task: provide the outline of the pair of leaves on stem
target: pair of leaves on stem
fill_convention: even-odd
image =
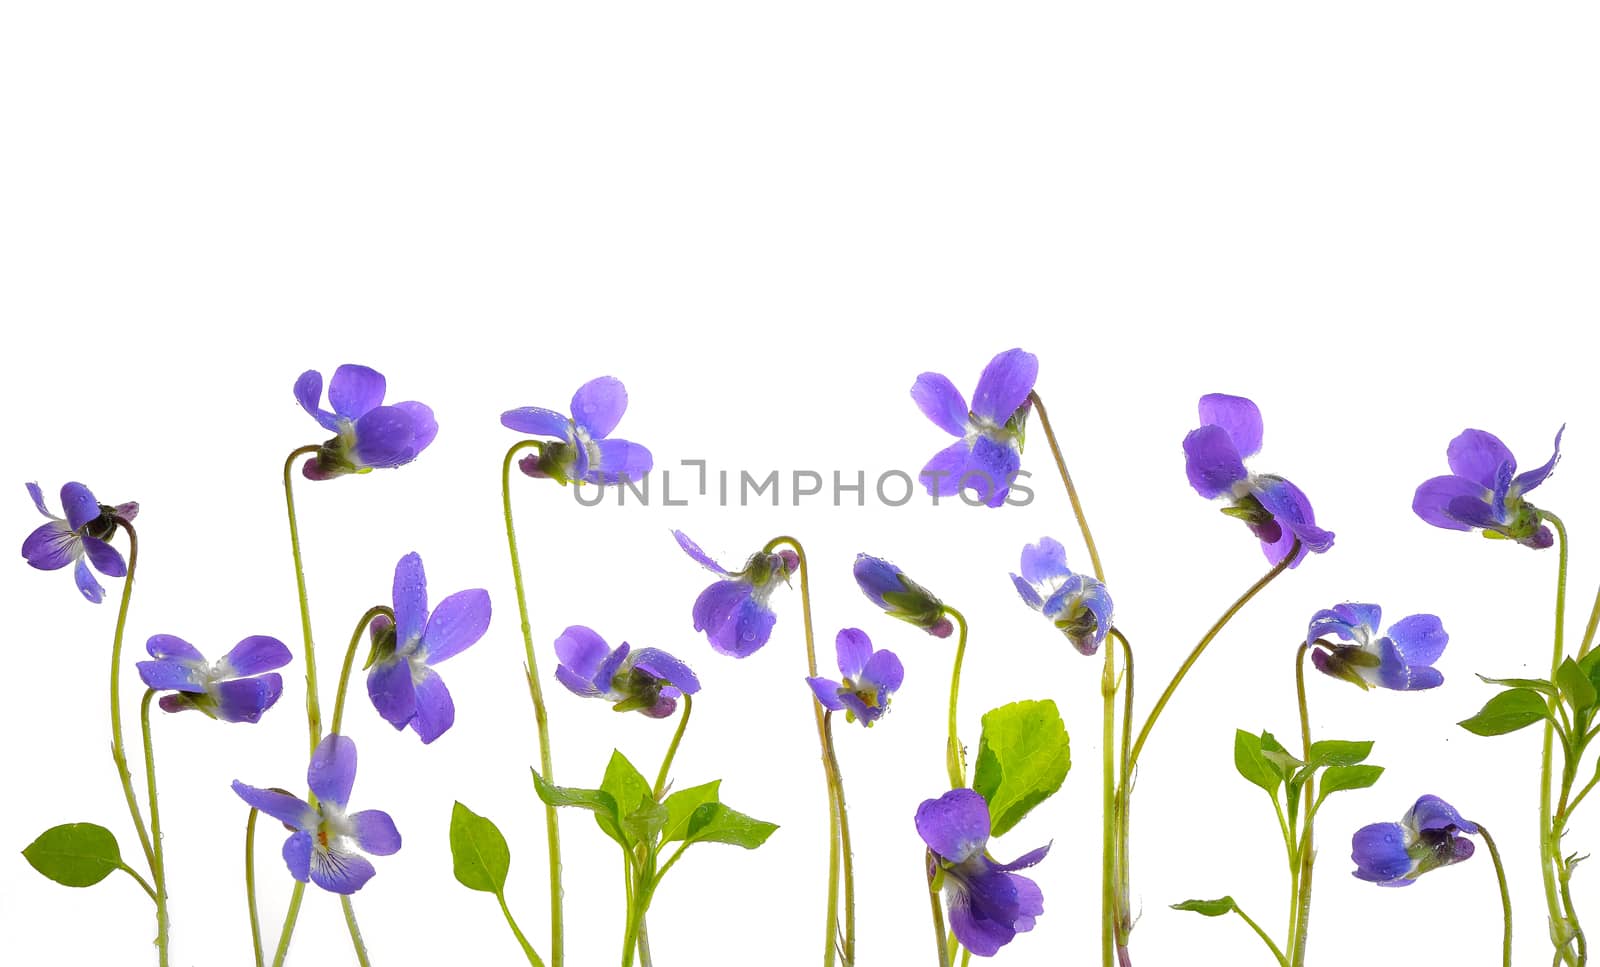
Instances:
[[[1509,734],[1552,716],[1550,699],[1561,701],[1572,709],[1573,732],[1580,736],[1587,734],[1600,701],[1600,649],[1587,654],[1580,662],[1568,656],[1558,668],[1554,681],[1539,679],[1479,677],[1487,683],[1507,686],[1506,690],[1495,695],[1477,714],[1457,724],[1477,735],[1490,736]]]
[[[1291,816],[1295,813],[1301,790],[1318,769],[1324,770],[1318,801],[1335,792],[1364,788],[1374,785],[1383,772],[1383,767],[1363,763],[1374,745],[1371,741],[1324,740],[1312,743],[1310,761],[1303,761],[1289,753],[1269,732],[1253,735],[1242,730],[1236,730],[1234,749],[1235,766],[1240,775],[1276,798],[1279,788],[1286,785]]]
[[[982,718],[982,729],[972,786],[989,804],[992,836],[1000,836],[1014,827],[1029,812],[1060,789],[1070,768],[1070,742],[1061,716],[1053,700],[1017,702],[990,710]]]

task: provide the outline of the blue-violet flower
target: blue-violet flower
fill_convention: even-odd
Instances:
[[[860,629],[847,628],[840,631],[836,638],[837,659],[842,682],[820,677],[808,677],[807,681],[823,707],[832,711],[844,711],[848,722],[860,721],[869,728],[886,712],[893,692],[899,689],[903,681],[903,667],[895,654],[887,649],[875,650],[867,634]]]
[[[1043,913],[1043,895],[1035,881],[1013,872],[1039,863],[1049,850],[1049,845],[1035,849],[1009,864],[997,863],[986,851],[991,829],[988,805],[982,796],[970,788],[958,788],[922,803],[914,817],[918,832],[934,855],[936,884],[941,879],[948,906],[950,927],[961,944],[977,956],[992,956],[1019,933],[1034,929],[1035,919]]]
[[[951,496],[966,490],[977,490],[986,506],[1001,507],[1020,467],[1028,399],[1038,373],[1037,357],[1021,349],[1012,349],[996,355],[982,371],[969,411],[967,401],[947,376],[926,371],[917,378],[911,390],[912,399],[933,423],[958,439],[928,462],[918,477],[931,495]]]
[[[539,451],[522,459],[518,465],[529,477],[549,477],[564,485],[571,481],[607,484],[638,480],[650,471],[654,460],[647,448],[622,439],[607,439],[627,410],[627,393],[621,381],[606,375],[583,384],[571,399],[571,418],[552,410],[536,407],[523,407],[502,413],[502,425],[522,433],[555,438],[557,442],[541,444]]]
[[[613,703],[615,712],[638,711],[652,718],[669,717],[676,708],[678,696],[696,694],[701,685],[689,666],[666,652],[653,648],[632,649],[625,641],[613,651],[598,633],[585,626],[569,626],[555,642],[555,649],[560,663],[555,673],[557,679],[572,692],[583,697],[597,697]]]
[[[1524,495],[1542,484],[1558,463],[1563,426],[1555,438],[1554,453],[1544,465],[1517,475],[1517,461],[1500,439],[1483,430],[1467,429],[1450,442],[1446,452],[1451,475],[1432,478],[1419,486],[1413,499],[1413,511],[1429,524],[1446,529],[1465,531],[1481,528],[1485,537],[1512,540],[1535,549],[1549,548],[1555,540],[1551,529],[1543,523],[1539,510],[1524,499]]]
[[[127,569],[123,556],[109,543],[117,528],[117,520],[132,521],[140,507],[135,501],[114,506],[100,504],[84,484],[71,482],[62,487],[60,494],[66,518],[58,518],[47,509],[38,483],[28,483],[26,487],[37,509],[48,521],[31,532],[22,545],[21,553],[30,565],[41,570],[56,570],[75,562],[74,578],[78,589],[89,602],[98,603],[104,599],[104,589],[90,573],[89,564],[108,577],[124,577]]]
[[[1081,654],[1094,655],[1112,626],[1112,602],[1105,585],[1093,577],[1074,573],[1067,567],[1064,545],[1050,537],[1044,537],[1036,544],[1026,545],[1021,556],[1021,575],[1011,574],[1012,580],[1025,603],[1044,614],[1068,639]]]
[[[328,400],[333,412],[320,409],[323,384],[321,372],[309,369],[298,378],[293,389],[298,402],[324,429],[337,434],[303,465],[303,473],[308,479],[323,480],[351,473],[366,473],[375,468],[392,468],[411,462],[434,440],[438,429],[431,408],[412,400],[383,406],[387,386],[383,374],[362,365],[345,364],[338,367],[328,385]]]
[[[758,552],[750,557],[741,571],[732,572],[722,567],[683,532],[674,530],[673,534],[682,549],[701,565],[722,577],[702,591],[693,605],[692,614],[695,630],[706,633],[709,642],[717,652],[739,658],[746,657],[766,645],[777,617],[768,603],[772,592],[798,570],[800,563],[796,551],[786,548],[773,553]]]
[[[278,700],[282,691],[282,677],[273,670],[287,665],[293,658],[287,646],[271,636],[247,636],[217,662],[209,663],[193,645],[176,636],[161,634],[147,639],[147,652],[156,660],[137,662],[138,674],[149,689],[174,691],[161,697],[158,704],[167,713],[193,709],[221,721],[254,723]]]
[[[1388,887],[1409,886],[1420,875],[1434,869],[1464,861],[1474,854],[1474,843],[1462,836],[1478,833],[1478,825],[1461,817],[1453,807],[1436,796],[1426,795],[1418,800],[1399,823],[1377,823],[1363,827],[1352,836],[1352,860],[1358,865],[1353,875],[1362,880]]]
[[[953,626],[940,599],[911,579],[887,560],[860,553],[853,568],[854,577],[862,591],[872,602],[892,616],[921,628],[936,637],[945,638],[953,632]]]
[[[1374,604],[1345,603],[1318,612],[1311,618],[1306,641],[1315,647],[1311,655],[1314,666],[1326,674],[1349,681],[1366,689],[1374,685],[1391,690],[1418,690],[1434,688],[1443,683],[1443,675],[1432,666],[1447,645],[1449,637],[1438,617],[1428,614],[1410,615],[1392,624],[1385,635],[1380,636],[1381,608]],[[1337,636],[1344,644],[1326,640],[1329,635]]]

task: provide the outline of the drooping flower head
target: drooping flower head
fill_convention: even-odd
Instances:
[[[577,389],[571,401],[571,417],[540,407],[523,407],[502,413],[502,425],[522,433],[553,438],[558,442],[542,444],[538,452],[523,458],[518,465],[529,477],[549,477],[564,485],[571,481],[607,484],[638,480],[650,471],[654,460],[647,448],[622,439],[608,439],[627,409],[627,394],[622,382],[610,376],[593,379]]]
[[[885,560],[862,553],[858,555],[853,571],[857,583],[868,599],[892,616],[912,624],[939,638],[949,637],[954,628],[940,599],[908,577],[899,569]]]
[[[1452,474],[1433,478],[1417,487],[1412,510],[1428,523],[1441,528],[1464,531],[1481,529],[1485,538],[1510,539],[1534,549],[1549,548],[1555,540],[1551,529],[1542,522],[1540,511],[1523,497],[1544,482],[1557,464],[1563,427],[1557,432],[1553,454],[1543,466],[1518,474],[1516,459],[1499,438],[1483,430],[1466,429],[1449,444],[1446,457]]]
[[[1013,871],[1037,865],[1049,851],[1049,845],[1035,849],[1009,864],[997,863],[986,851],[991,829],[988,805],[979,792],[963,787],[922,803],[915,816],[917,830],[934,855],[936,883],[940,877],[948,906],[950,927],[961,944],[977,956],[992,956],[1019,933],[1034,929],[1035,919],[1043,913],[1042,892],[1034,881]]]
[[[1296,567],[1309,552],[1323,553],[1333,545],[1334,535],[1316,525],[1310,501],[1296,485],[1279,476],[1249,472],[1243,461],[1261,451],[1264,425],[1257,405],[1247,398],[1209,393],[1199,401],[1200,428],[1190,432],[1183,442],[1188,480],[1200,495],[1209,499],[1224,498],[1229,502],[1222,513],[1243,520],[1260,541],[1265,555],[1275,565],[1283,561],[1298,538],[1302,549],[1289,566]]]
[[[303,474],[311,480],[324,480],[351,473],[366,473],[375,468],[397,467],[411,462],[434,440],[438,430],[431,408],[414,400],[383,406],[386,387],[385,376],[366,366],[347,364],[338,366],[328,386],[328,401],[333,411],[320,410],[323,384],[322,373],[309,369],[297,379],[293,392],[303,408],[326,430],[337,434],[303,465]]]
[[[949,378],[929,371],[918,376],[911,390],[912,399],[933,423],[958,439],[927,462],[919,477],[930,494],[951,497],[966,489],[976,491],[988,507],[1002,506],[1021,463],[1028,398],[1037,376],[1037,357],[1021,349],[1011,349],[993,357],[981,375],[970,406]]]
[[[807,681],[822,706],[832,711],[844,711],[848,722],[859,721],[869,728],[886,713],[893,692],[899,689],[903,681],[903,668],[897,656],[887,649],[875,651],[869,637],[861,629],[847,628],[840,631],[836,638],[837,659],[842,682],[820,677],[808,677]]]
[[[389,814],[375,809],[346,813],[356,771],[357,755],[355,743],[347,737],[333,733],[318,743],[307,772],[308,785],[318,801],[315,807],[280,788],[256,788],[236,780],[231,787],[248,804],[294,830],[281,851],[292,877],[301,882],[312,882],[333,893],[348,895],[357,891],[376,873],[371,863],[354,849],[381,856],[391,855],[401,848],[401,838]]]
[[[706,633],[709,642],[717,652],[739,658],[747,657],[766,644],[777,619],[768,601],[774,590],[798,570],[800,563],[797,553],[788,547],[772,553],[761,551],[751,556],[741,571],[732,572],[722,567],[683,532],[674,529],[673,534],[682,549],[693,559],[722,578],[709,586],[697,597],[692,612],[695,630]]]
[[[1382,637],[1377,630],[1381,621],[1381,608],[1374,604],[1345,603],[1318,612],[1311,618],[1306,641],[1315,646],[1311,656],[1314,665],[1326,674],[1349,681],[1365,689],[1374,686],[1400,691],[1431,689],[1443,683],[1443,675],[1433,666],[1449,641],[1439,617],[1427,614],[1412,615],[1395,622]],[[1344,643],[1329,642],[1328,636],[1335,636]]]
[[[28,483],[26,487],[36,507],[48,521],[31,532],[22,545],[21,554],[31,566],[43,570],[56,570],[75,563],[74,576],[77,587],[88,601],[99,604],[104,598],[104,589],[90,573],[89,564],[108,577],[124,577],[128,571],[123,557],[109,542],[115,533],[118,519],[131,522],[138,513],[139,506],[135,501],[114,506],[100,504],[84,484],[71,482],[62,487],[60,494],[66,518],[55,517],[46,506],[38,483]]]
[[[156,660],[137,662],[138,673],[148,688],[174,691],[161,697],[158,704],[167,713],[193,709],[221,721],[255,723],[282,695],[282,677],[273,670],[289,664],[292,653],[280,640],[269,636],[251,636],[241,641],[222,658],[211,664],[193,645],[175,635],[153,635],[147,642],[147,652]]]
[[[564,686],[578,696],[600,698],[612,703],[615,712],[638,711],[649,717],[664,718],[674,713],[679,695],[693,695],[700,690],[699,680],[686,664],[666,652],[653,648],[632,649],[626,641],[613,650],[598,633],[585,626],[570,626],[554,641],[559,663],[555,675]]]
[[[368,694],[379,714],[398,730],[409,725],[426,745],[452,727],[455,709],[450,693],[433,667],[471,646],[485,634],[492,614],[488,592],[482,589],[460,591],[445,598],[429,613],[425,572],[419,555],[413,551],[397,563],[393,585],[394,622],[381,614],[370,623],[373,645],[367,682]]]
[[[1026,545],[1021,556],[1021,575],[1011,574],[1012,580],[1025,603],[1044,614],[1083,655],[1094,655],[1104,640],[1112,624],[1112,603],[1105,585],[1092,576],[1076,574],[1068,569],[1063,545],[1052,538],[1044,537],[1036,544]]]
[[[1353,875],[1362,880],[1389,887],[1409,886],[1418,877],[1431,870],[1461,862],[1474,855],[1474,843],[1463,836],[1479,833],[1477,824],[1462,818],[1452,806],[1436,796],[1426,795],[1418,800],[1399,823],[1378,823],[1365,826],[1354,834],[1352,842],[1352,860],[1358,865]]]

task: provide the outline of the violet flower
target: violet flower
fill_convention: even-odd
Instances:
[[[940,599],[904,574],[900,569],[883,559],[860,553],[852,570],[857,583],[868,599],[892,616],[921,628],[936,637],[945,638],[953,632],[953,626]]]
[[[1049,845],[1040,847],[1007,864],[998,863],[986,852],[991,826],[988,806],[982,795],[969,788],[958,788],[922,803],[915,816],[917,830],[934,855],[937,866],[935,881],[941,880],[948,907],[950,928],[963,946],[977,956],[992,956],[1019,933],[1030,931],[1043,911],[1042,892],[1034,881],[1013,871],[1036,865],[1049,852]]]
[[[695,630],[706,633],[709,642],[717,652],[739,658],[746,657],[766,645],[777,617],[768,602],[773,591],[800,567],[798,554],[788,547],[773,553],[756,552],[739,572],[732,572],[722,567],[683,532],[674,529],[673,534],[682,549],[704,567],[723,577],[703,590],[694,603],[692,613]]]
[[[848,722],[858,721],[870,728],[887,710],[893,692],[899,689],[903,681],[903,667],[895,654],[887,649],[875,650],[867,634],[860,629],[847,628],[840,631],[836,638],[836,654],[842,682],[820,677],[808,677],[807,681],[820,704],[831,711],[844,711]]]
[[[1543,523],[1538,509],[1524,499],[1524,495],[1542,484],[1557,464],[1563,427],[1557,432],[1552,457],[1541,466],[1517,475],[1517,461],[1499,438],[1483,430],[1467,429],[1453,439],[1446,450],[1451,475],[1432,478],[1418,487],[1412,504],[1414,512],[1428,523],[1441,528],[1463,531],[1482,529],[1485,538],[1510,539],[1534,549],[1549,548],[1555,540],[1551,529]]]
[[[281,789],[253,787],[236,780],[231,787],[248,805],[282,822],[294,831],[281,851],[292,877],[301,882],[312,882],[333,893],[349,895],[360,889],[376,872],[370,862],[354,849],[381,856],[391,855],[401,848],[401,838],[389,814],[378,810],[345,813],[357,767],[356,745],[350,738],[334,733],[323,739],[314,751],[307,774],[308,784],[318,803],[314,806]]]
[[[1449,637],[1438,617],[1428,614],[1410,615],[1392,624],[1385,635],[1379,636],[1377,629],[1381,621],[1381,608],[1374,604],[1345,603],[1318,612],[1311,618],[1306,641],[1315,646],[1311,656],[1314,665],[1326,674],[1349,681],[1365,689],[1374,686],[1400,691],[1431,689],[1443,683],[1443,676],[1433,665],[1447,645]],[[1329,635],[1338,636],[1345,644],[1327,641]]]
[[[173,635],[155,635],[147,640],[147,652],[156,660],[137,662],[138,674],[148,688],[175,692],[161,697],[158,705],[168,713],[194,709],[221,721],[254,723],[278,700],[282,691],[282,677],[272,670],[288,665],[293,656],[280,640],[269,636],[247,636],[217,662],[209,663],[193,645]]]
[[[1075,574],[1067,567],[1064,545],[1052,538],[1044,537],[1036,544],[1026,545],[1021,556],[1021,575],[1011,574],[1012,580],[1025,603],[1042,613],[1084,655],[1094,655],[1112,626],[1112,602],[1105,585],[1092,576]]]
[[[988,507],[1001,507],[1020,466],[1028,398],[1039,370],[1036,356],[1021,349],[1012,349],[996,355],[982,371],[969,411],[967,401],[947,376],[926,371],[917,378],[911,390],[912,399],[930,420],[958,440],[934,456],[918,476],[931,495],[953,496],[964,490],[978,491]]]
[[[454,705],[447,687],[432,667],[456,655],[479,640],[486,631],[492,614],[488,591],[481,589],[463,590],[447,597],[429,614],[425,572],[419,555],[413,551],[397,563],[393,584],[393,623],[383,614],[372,620],[373,655],[367,681],[368,693],[378,714],[399,730],[409,725],[426,745],[449,729],[454,721]]]
[[[117,528],[117,520],[132,521],[140,507],[135,501],[114,506],[100,504],[84,484],[71,482],[62,487],[60,493],[66,519],[57,517],[47,509],[38,483],[28,483],[26,487],[37,509],[48,521],[31,532],[22,545],[21,554],[32,567],[43,570],[56,570],[75,563],[74,575],[77,588],[89,602],[98,603],[104,599],[104,589],[89,571],[89,564],[108,577],[124,577],[128,571],[123,556],[109,543]]]
[[[1362,880],[1388,887],[1408,886],[1424,873],[1440,867],[1462,862],[1472,856],[1475,848],[1473,842],[1462,837],[1478,833],[1478,825],[1462,818],[1452,806],[1436,796],[1426,795],[1418,800],[1399,823],[1378,823],[1365,826],[1354,834],[1352,841],[1352,860],[1358,865],[1353,875]]]
[[[1296,567],[1309,552],[1323,553],[1332,546],[1335,535],[1315,525],[1313,508],[1304,493],[1290,481],[1276,475],[1252,473],[1245,468],[1244,459],[1261,451],[1264,425],[1257,405],[1247,398],[1210,393],[1199,400],[1200,428],[1190,432],[1183,441],[1188,479],[1197,492],[1208,499],[1223,497],[1230,502],[1222,513],[1243,520],[1261,542],[1264,553],[1274,565],[1282,562],[1298,538],[1302,548],[1289,567]]]
[[[554,641],[559,663],[555,677],[573,693],[583,697],[601,698],[613,703],[615,712],[638,711],[651,718],[666,718],[676,709],[678,696],[696,694],[701,687],[697,677],[687,665],[664,651],[652,648],[632,649],[626,641],[613,651],[598,633],[585,626],[570,626]]]
[[[362,365],[346,364],[338,367],[328,385],[328,400],[333,412],[320,409],[323,384],[321,372],[309,369],[296,380],[294,393],[301,406],[326,430],[337,434],[303,465],[303,474],[311,480],[324,480],[351,473],[368,473],[374,468],[398,467],[414,460],[435,438],[438,429],[431,408],[414,400],[382,406],[386,390],[385,376]]]
[[[527,406],[503,412],[500,423],[521,433],[555,438],[557,442],[541,444],[540,450],[518,462],[524,473],[535,478],[548,477],[564,485],[570,482],[614,484],[624,480],[637,481],[650,471],[654,461],[648,448],[620,439],[606,439],[623,417],[627,404],[627,393],[620,380],[607,376],[590,380],[577,390],[571,400],[571,418],[552,410]]]

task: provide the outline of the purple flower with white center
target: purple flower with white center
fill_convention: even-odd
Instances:
[[[758,552],[750,557],[741,571],[732,572],[722,567],[683,532],[674,529],[673,534],[682,549],[693,559],[722,578],[709,586],[697,597],[692,612],[695,631],[704,632],[713,648],[721,654],[744,658],[766,645],[777,617],[769,604],[770,596],[780,583],[787,584],[789,578],[800,566],[798,554],[788,547],[773,553]]]
[[[1208,499],[1225,498],[1230,502],[1222,513],[1243,520],[1259,540],[1268,559],[1275,565],[1282,562],[1298,539],[1302,548],[1289,567],[1297,567],[1309,552],[1323,553],[1333,545],[1334,534],[1317,526],[1309,499],[1296,485],[1279,476],[1249,472],[1243,460],[1260,452],[1263,438],[1263,422],[1257,405],[1247,398],[1210,393],[1199,400],[1200,428],[1190,432],[1183,441],[1188,479],[1199,494]]]
[[[211,663],[189,642],[172,635],[156,635],[147,640],[147,652],[156,660],[137,662],[138,673],[148,688],[174,691],[161,697],[158,704],[166,712],[194,709],[221,721],[254,723],[278,700],[282,691],[282,677],[273,670],[287,665],[293,656],[280,640],[269,636],[252,636],[243,640],[218,661]]]
[[[1021,575],[1011,574],[1012,580],[1025,603],[1044,614],[1069,640],[1078,651],[1086,656],[1095,654],[1112,626],[1112,601],[1104,584],[1091,576],[1075,574],[1067,567],[1064,545],[1052,538],[1044,537],[1036,544],[1026,545],[1021,556]]]
[[[912,399],[933,423],[958,439],[928,462],[918,477],[931,495],[952,496],[969,489],[979,492],[985,505],[999,508],[1004,502],[1021,463],[1028,398],[1039,370],[1036,356],[1021,349],[1011,349],[995,356],[981,374],[971,406],[947,376],[926,371],[917,378],[911,390]]]
[[[354,849],[381,856],[392,855],[401,848],[401,838],[389,814],[375,809],[346,813],[357,765],[357,748],[350,738],[333,733],[322,740],[313,754],[307,774],[308,784],[318,803],[314,806],[281,789],[253,787],[236,780],[231,787],[248,805],[284,823],[293,832],[281,851],[292,877],[301,882],[312,882],[331,892],[348,896],[361,888],[376,873],[371,863]]]
[[[991,828],[988,804],[978,792],[961,787],[922,803],[915,816],[916,828],[936,860],[935,883],[941,879],[949,913],[949,926],[963,946],[977,956],[992,956],[1018,934],[1033,929],[1037,917],[1043,914],[1043,895],[1035,881],[1013,872],[1039,863],[1051,848],[1047,844],[1007,864],[997,863],[986,851]]]
[[[1471,857],[1475,849],[1473,842],[1462,837],[1479,833],[1477,824],[1462,818],[1452,806],[1436,796],[1425,795],[1406,813],[1401,822],[1371,824],[1357,831],[1352,838],[1352,860],[1358,865],[1353,875],[1362,880],[1388,887],[1409,886],[1417,877],[1433,869],[1461,862]]]
[[[869,600],[892,616],[921,628],[936,637],[945,638],[953,632],[953,626],[940,599],[904,574],[901,570],[886,560],[861,553],[855,562],[853,573],[858,585]]]
[[[552,478],[564,485],[571,481],[607,484],[639,480],[652,469],[653,459],[649,449],[626,440],[608,439],[627,409],[627,393],[621,381],[607,375],[587,382],[576,391],[571,401],[571,417],[540,407],[523,407],[502,413],[502,425],[522,433],[555,438],[557,442],[541,444],[539,451],[522,459],[518,464],[527,476]]]
[[[1385,635],[1380,636],[1377,630],[1381,622],[1381,608],[1376,604],[1343,603],[1316,613],[1309,623],[1307,643],[1315,646],[1311,656],[1314,665],[1326,674],[1349,681],[1365,689],[1374,686],[1400,691],[1431,689],[1443,683],[1443,676],[1433,665],[1447,645],[1449,637],[1438,617],[1428,614],[1411,615],[1392,624]],[[1329,635],[1342,639],[1342,644],[1326,640]]]
[[[842,681],[808,676],[807,681],[821,705],[832,711],[844,711],[848,722],[858,721],[870,728],[887,710],[893,692],[899,689],[903,681],[903,668],[897,656],[889,650],[875,650],[867,634],[859,629],[847,628],[840,631],[836,638],[837,659]]]
[[[337,434],[303,465],[303,474],[311,480],[324,480],[351,473],[366,473],[375,468],[392,468],[411,462],[434,440],[438,430],[431,408],[414,400],[383,406],[387,386],[383,374],[362,365],[345,364],[338,367],[329,383],[327,396],[332,412],[320,409],[323,381],[320,371],[308,370],[298,378],[293,391],[299,403],[326,430]]]
[[[1432,478],[1419,486],[1413,499],[1413,511],[1428,523],[1441,528],[1463,531],[1482,529],[1485,538],[1510,539],[1534,549],[1549,548],[1555,540],[1551,529],[1543,523],[1539,510],[1524,499],[1524,495],[1542,484],[1557,464],[1563,427],[1557,433],[1551,458],[1541,466],[1517,475],[1517,461],[1500,439],[1483,430],[1467,429],[1450,442],[1446,452],[1451,475]]]
[[[117,528],[117,520],[132,521],[140,507],[135,501],[114,506],[100,504],[85,485],[70,481],[60,491],[65,518],[56,517],[45,505],[41,488],[37,483],[28,483],[26,487],[37,509],[48,521],[31,532],[22,545],[21,553],[30,565],[40,570],[56,570],[75,563],[74,576],[77,587],[88,601],[99,604],[104,598],[104,589],[90,573],[89,564],[108,577],[124,577],[128,571],[123,556],[109,543]]]
[[[585,626],[570,626],[554,641],[559,663],[555,676],[568,689],[579,696],[600,698],[613,703],[615,712],[638,711],[651,718],[666,718],[676,709],[678,696],[696,694],[701,687],[697,677],[687,665],[664,651],[652,648],[633,649],[625,641],[613,651],[598,633]]]
[[[398,730],[409,725],[426,745],[449,729],[454,722],[454,708],[450,693],[433,668],[477,642],[487,630],[492,612],[487,590],[475,589],[458,592],[447,597],[429,614],[426,580],[421,557],[413,551],[397,563],[393,585],[394,622],[381,614],[370,623],[374,655],[367,678],[368,693],[378,714]]]

